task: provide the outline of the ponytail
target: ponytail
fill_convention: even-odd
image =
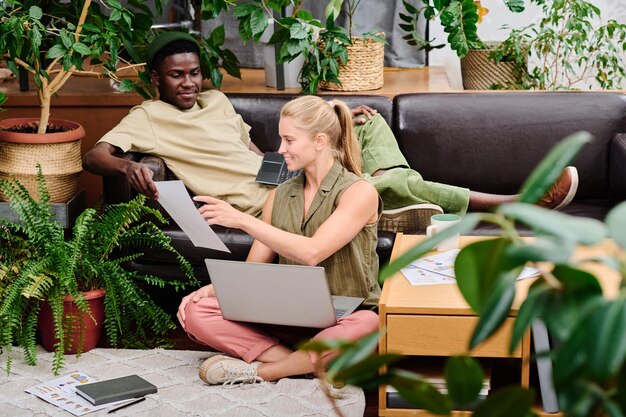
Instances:
[[[351,112],[349,108],[343,101],[337,100],[326,101],[317,96],[306,95],[296,98],[285,105],[282,109],[280,114],[281,118],[286,117],[293,119],[296,125],[314,136],[320,133],[326,134],[330,141],[334,157],[348,170],[359,176],[362,174],[362,163],[360,147],[353,125]]]

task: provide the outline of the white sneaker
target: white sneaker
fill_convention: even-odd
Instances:
[[[257,369],[260,363],[254,362],[249,364],[242,360],[223,355],[215,355],[204,361],[199,370],[199,376],[201,380],[208,384],[213,385],[220,384],[227,385],[231,385],[243,383],[250,383],[263,382],[264,380],[257,375]]]
[[[379,222],[378,229],[382,231],[399,232],[425,230],[430,223],[430,216],[443,213],[443,209],[436,204],[423,203],[390,210],[383,210],[381,218]]]

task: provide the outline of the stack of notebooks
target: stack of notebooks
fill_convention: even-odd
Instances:
[[[386,388],[387,404],[387,408],[403,408],[414,409],[418,407],[404,399],[394,387],[388,385]],[[447,394],[447,390],[445,380],[442,376],[434,374],[429,372],[425,373],[418,372],[423,376],[424,380],[433,386],[443,394]],[[479,394],[479,399],[486,399],[490,389],[490,368],[485,369],[485,375],[482,388]],[[458,410],[462,409],[469,410],[473,409],[473,404],[462,408],[457,406],[453,407]]]

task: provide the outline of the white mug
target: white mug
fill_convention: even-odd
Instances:
[[[461,219],[460,216],[453,214],[436,214],[431,217],[431,223],[426,230],[426,234],[430,237],[446,229],[459,223]],[[460,235],[456,234],[441,242],[436,248],[439,251],[446,251],[458,248]]]

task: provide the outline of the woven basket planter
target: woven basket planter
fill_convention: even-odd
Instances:
[[[79,123],[57,119],[51,119],[49,123],[73,129],[65,132],[41,134],[31,133],[19,133],[2,130],[8,127],[37,121],[37,118],[15,118],[0,121],[0,178],[15,179],[19,180],[34,198],[38,196],[36,180],[37,173],[36,164],[40,163],[51,198],[49,202],[62,203],[67,202],[77,193],[80,175],[82,171],[81,140],[85,135],[83,127]],[[0,199],[6,202],[6,198],[0,191]]]
[[[325,90],[342,91],[363,91],[379,89],[384,85],[384,44],[370,39],[363,40],[361,37],[352,38],[353,45],[347,47],[348,53],[348,62],[344,65],[340,65],[339,74],[340,85],[336,83],[321,82],[320,87]]]
[[[487,49],[470,49],[467,55],[460,60],[463,84],[464,90],[486,90],[491,89],[493,85],[504,85],[508,82],[516,82],[514,62],[504,62],[496,63],[488,57],[499,42],[485,42]]]

